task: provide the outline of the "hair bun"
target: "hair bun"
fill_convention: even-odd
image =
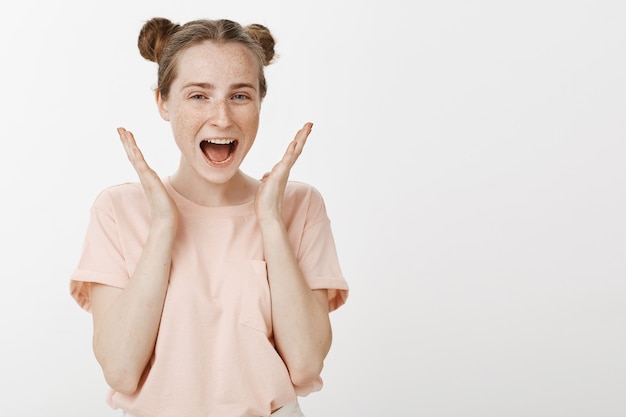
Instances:
[[[163,51],[171,36],[180,26],[180,25],[172,23],[169,19],[157,17],[149,20],[145,23],[140,31],[138,39],[138,48],[142,57],[150,61],[158,63]]]
[[[251,38],[261,45],[265,55],[264,65],[269,65],[275,57],[275,50],[274,52],[275,41],[268,28],[260,24],[252,24],[245,27],[246,31]]]

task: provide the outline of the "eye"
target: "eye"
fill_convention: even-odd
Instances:
[[[239,101],[248,99],[250,97],[247,95],[242,93],[238,93],[238,94],[233,95],[233,99],[237,100]]]
[[[202,100],[208,98],[202,94],[194,94],[190,96],[191,99],[196,100]]]

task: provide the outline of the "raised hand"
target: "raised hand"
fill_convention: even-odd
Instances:
[[[160,178],[154,170],[149,167],[136,143],[133,134],[120,126],[117,130],[129,160],[137,173],[147,199],[150,206],[153,226],[156,225],[171,227],[174,233],[176,230],[178,219],[178,210],[175,203],[165,188]]]
[[[271,171],[265,174],[261,180],[261,184],[256,194],[255,201],[255,208],[258,221],[261,222],[268,220],[280,220],[282,213],[282,205],[285,188],[289,177],[290,171],[300,155],[308,137],[312,129],[312,123],[306,123],[297,133],[293,141],[289,144],[287,149],[281,160],[273,167]]]

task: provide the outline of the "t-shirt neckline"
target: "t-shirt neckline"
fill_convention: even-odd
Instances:
[[[171,183],[171,179],[168,175],[163,182],[167,190],[174,200],[182,214],[209,216],[212,217],[230,217],[245,216],[254,214],[254,199],[241,204],[226,206],[204,206],[196,203],[190,200],[178,192]]]

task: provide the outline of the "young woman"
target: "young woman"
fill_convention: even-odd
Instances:
[[[156,103],[161,117],[169,122],[181,155],[178,170],[170,176],[162,178],[147,165],[130,131],[117,129],[129,159],[137,173],[140,181],[105,188],[95,200],[79,264],[71,278],[71,294],[82,307],[92,313],[94,326],[93,349],[110,389],[107,399],[110,406],[134,417],[175,417],[302,416],[296,397],[322,389],[321,370],[332,341],[329,313],[343,304],[349,291],[340,269],[329,221],[321,195],[313,186],[288,180],[290,170],[300,154],[313,126],[308,122],[297,133],[282,158],[260,181],[241,172],[240,166],[254,142],[258,130],[261,105],[267,89],[263,69],[274,57],[274,38],[263,25],[242,26],[229,20],[198,20],[179,25],[162,18],[152,18],[141,29],[138,43],[141,56],[158,64]]]

